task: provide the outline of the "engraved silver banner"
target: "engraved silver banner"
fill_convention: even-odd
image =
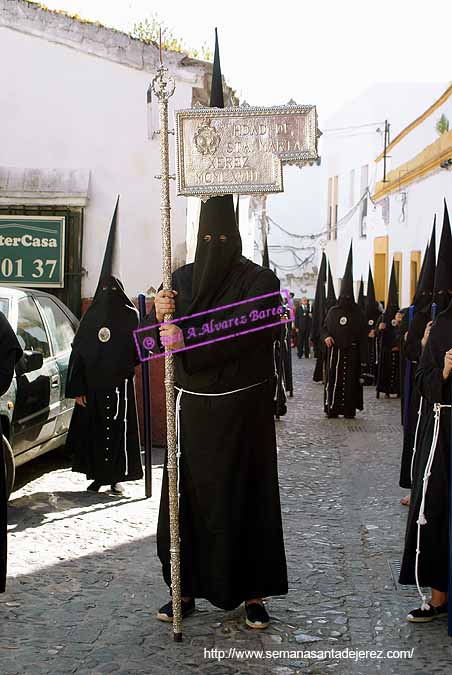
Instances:
[[[303,165],[318,160],[317,143],[319,135],[315,106],[299,105],[269,107],[197,108],[176,112],[177,187],[179,195],[205,197],[232,193],[241,194],[257,194],[283,191],[283,176],[282,167],[284,163]]]

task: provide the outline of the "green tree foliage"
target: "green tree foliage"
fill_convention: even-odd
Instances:
[[[436,130],[439,135],[441,135],[449,131],[449,121],[445,114],[442,114],[438,121],[436,125]]]
[[[160,34],[161,29],[162,45],[163,48],[169,50],[187,54],[192,57],[209,61],[213,61],[213,54],[206,44],[202,45],[201,49],[193,49],[184,44],[183,40],[175,35],[171,29],[166,26],[156,14],[152,14],[150,18],[147,18],[142,21],[135,23],[130,34],[133,37],[149,44],[152,43],[159,44]]]

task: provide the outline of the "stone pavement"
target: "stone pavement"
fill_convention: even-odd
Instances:
[[[170,626],[152,618],[156,609],[167,599],[156,554],[155,537],[163,452],[155,451],[153,473],[154,497],[143,500],[143,482],[128,484],[129,499],[85,493],[86,481],[79,474],[72,474],[63,453],[54,453],[19,468],[16,489],[10,500],[10,546],[8,592],[0,598],[0,675],[61,675],[65,674],[170,675],[283,675],[335,673],[357,675],[367,673],[426,675],[450,672],[452,642],[444,620],[417,627],[404,622],[405,614],[419,603],[416,593],[395,583],[402,547],[406,509],[399,505],[398,473],[401,442],[398,400],[375,400],[373,389],[366,389],[366,410],[354,420],[327,420],[322,413],[322,387],[312,382],[313,361],[294,359],[295,397],[289,400],[289,413],[277,423],[281,493],[289,575],[290,595],[268,602],[273,624],[263,633],[245,628],[242,608],[227,614],[200,600],[197,612],[184,622],[184,643],[174,644]],[[380,659],[344,660],[331,653],[318,660],[312,652],[352,650],[414,650],[412,659]],[[241,659],[235,650],[281,651],[272,658],[260,658],[255,654]]]

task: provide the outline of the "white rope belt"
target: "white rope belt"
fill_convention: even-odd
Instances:
[[[125,400],[124,411],[124,445],[125,467],[125,476],[128,476],[128,465],[127,442],[127,423],[128,401],[127,391],[128,387],[128,379],[126,378],[124,382],[124,396]],[[120,391],[118,387],[116,387],[115,391],[117,399],[117,407],[115,415],[113,419],[116,421],[119,415],[120,399]]]
[[[230,395],[251,389],[263,384],[267,381],[266,380],[241,388],[225,392],[217,393],[207,393],[195,392],[175,386],[178,392],[176,399],[176,425],[177,459],[177,485],[178,501],[180,501],[180,464],[181,450],[180,427],[181,397],[185,393],[190,395],[199,396],[214,397]]]
[[[423,398],[421,396],[418,411],[418,415],[415,433],[413,445],[413,450],[412,454],[410,474],[411,483],[412,485],[413,479],[414,465],[417,448],[417,440],[420,423],[423,403]]]
[[[335,381],[333,391],[332,399],[331,408],[334,408],[336,396],[337,385],[338,381],[339,369],[340,360],[341,356],[341,352],[339,348],[338,347],[337,361],[336,368]],[[332,355],[331,356],[331,362],[332,364]],[[332,349],[332,353],[333,355],[333,347]],[[331,368],[331,364],[330,365]]]
[[[420,543],[420,539],[421,527],[427,523],[425,515],[425,505],[428,485],[439,437],[441,408],[451,408],[451,405],[435,403],[433,406],[434,416],[434,425],[431,448],[427,461],[424,473],[423,481],[422,498],[419,511],[417,523],[417,541],[416,550],[415,573],[416,583],[417,589],[422,600],[421,610],[429,610],[429,605],[427,602],[427,597],[422,592],[419,582],[418,571],[419,573]]]

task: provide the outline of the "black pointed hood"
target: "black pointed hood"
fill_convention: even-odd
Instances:
[[[364,286],[363,277],[361,276],[359,288],[357,304],[364,312],[365,309],[365,303]]]
[[[393,320],[399,308],[398,290],[396,277],[394,259],[392,265],[389,285],[387,301],[385,311],[387,323]]]
[[[452,283],[452,240],[449,216],[446,202],[444,199],[444,211],[443,224],[434,281],[434,291],[433,300],[438,306],[438,312],[443,311],[448,305],[451,299]]]
[[[117,234],[118,207],[119,203],[119,196],[118,194],[115,206],[110,226],[109,234],[107,240],[103,261],[99,277],[97,288],[95,293],[95,297],[104,281],[112,277],[119,278],[119,271],[117,261],[117,246],[116,242]]]
[[[345,270],[342,280],[341,285],[339,297],[339,304],[355,304],[354,292],[353,285],[353,254],[352,243],[351,243]]]
[[[419,289],[421,288],[422,280],[424,275],[427,259],[429,252],[430,245],[430,241],[428,241],[425,250],[421,265],[421,267],[416,284],[416,286],[412,301],[412,306],[418,304]],[[436,266],[436,260],[435,263]]]
[[[413,301],[417,311],[423,311],[430,312],[433,299],[433,294],[435,278],[436,264],[436,214],[435,217],[431,236],[421,269],[417,286]]]
[[[264,238],[264,245],[262,257],[262,267],[269,268],[270,268],[269,254],[268,247],[267,236],[265,233]]]
[[[210,100],[210,107],[225,108],[224,104],[223,81],[221,69],[219,49],[218,36],[217,28],[215,28],[215,43],[213,67]]]
[[[193,269],[191,313],[210,309],[216,305],[216,298],[220,294],[228,276],[233,268],[240,262],[242,250],[242,243],[236,220],[236,216],[232,194],[219,197],[213,197],[202,203],[201,208],[196,250]],[[224,107],[223,87],[218,44],[218,36],[216,30],[215,41],[215,49],[210,103],[211,107]]]
[[[313,341],[320,341],[320,334],[324,319],[327,312],[325,286],[326,280],[327,260],[326,255],[323,251],[316,287],[314,305],[312,315],[311,336]]]
[[[329,309],[337,304],[337,300],[330,264],[328,260],[328,275],[327,290],[326,303],[327,309]]]
[[[104,389],[121,385],[125,378],[133,377],[136,360],[136,352],[132,333],[138,326],[138,312],[126,294],[122,283],[115,274],[116,235],[118,215],[118,202],[117,200],[112,220],[99,282],[93,301],[82,318],[73,342],[73,354],[77,353],[83,361],[88,387]],[[71,368],[69,368],[69,381],[72,376]]]

